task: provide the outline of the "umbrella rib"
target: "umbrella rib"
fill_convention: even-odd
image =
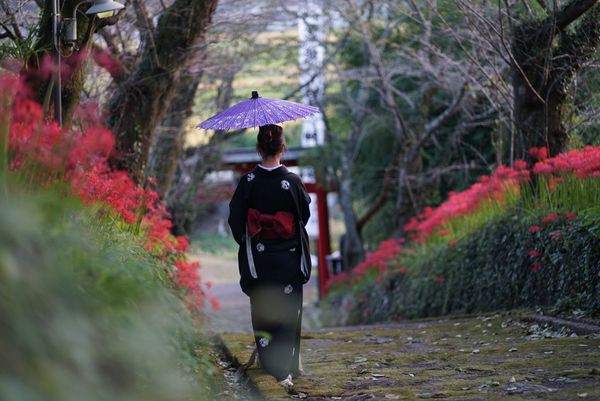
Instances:
[[[261,110],[263,114],[264,118],[264,122],[270,124],[273,122],[268,120],[270,119],[269,118],[264,107],[262,107]],[[268,124],[264,124],[262,125],[266,125]]]
[[[283,100],[264,98],[250,99],[233,106],[226,110],[211,117],[198,125],[199,128],[221,130],[245,128],[279,123],[287,121],[292,121],[301,118],[305,118],[320,112],[319,107]]]
[[[289,109],[284,108],[284,106],[282,105],[276,105],[276,106],[282,113],[286,115],[287,118],[292,118],[292,121],[300,117],[292,115],[291,115],[288,110]]]

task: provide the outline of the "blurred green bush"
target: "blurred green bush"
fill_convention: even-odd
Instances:
[[[167,270],[157,258],[151,257],[133,234],[122,231],[114,224],[106,224],[93,212],[76,201],[48,191],[34,194],[17,193],[13,187],[7,196],[4,183],[0,181],[0,400],[80,401],[111,400],[144,401],[213,400],[211,374],[215,373],[207,358],[194,352],[202,338],[185,306],[174,290],[168,288]]]
[[[511,308],[544,306],[554,308],[556,312],[581,309],[591,316],[600,316],[600,217],[598,213],[582,213],[575,219],[560,218],[543,224],[538,232],[532,232],[531,226],[539,223],[539,218],[533,217],[530,209],[515,209],[491,221],[453,245],[442,243],[427,247],[427,252],[402,252],[401,266],[410,266],[407,271],[392,267],[382,274],[375,269],[352,285],[334,288],[323,304],[323,320],[329,324],[353,324],[462,313],[471,313]]]

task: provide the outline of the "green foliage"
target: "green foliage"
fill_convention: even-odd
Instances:
[[[600,216],[591,214],[572,220],[561,219],[545,224],[541,231],[533,234],[528,228],[539,220],[524,212],[515,212],[491,221],[472,235],[460,241],[453,247],[443,243],[429,248],[427,254],[407,251],[403,254],[402,265],[409,266],[409,273],[389,270],[381,279],[372,274],[350,291],[346,288],[332,292],[325,305],[325,314],[330,322],[349,324],[459,313],[469,313],[521,307],[549,306],[562,310],[579,308],[595,316],[600,315]],[[533,257],[527,253],[540,250],[541,256]],[[340,308],[345,308],[345,314],[334,313]],[[538,259],[540,263],[539,268],[534,267]],[[340,321],[339,316],[345,316],[345,321]]]
[[[224,236],[214,233],[197,232],[190,237],[191,242],[193,243],[192,248],[196,247],[204,252],[221,255],[228,254],[236,254],[238,249],[238,245],[233,239],[231,235]]]
[[[211,400],[211,369],[206,356],[195,356],[195,349],[201,337],[188,311],[174,291],[167,288],[166,268],[155,258],[151,257],[132,234],[119,231],[115,225],[107,224],[74,201],[47,192],[39,194],[5,197],[0,198],[0,354],[0,399],[7,400],[145,400]]]
[[[46,52],[47,49],[39,49],[37,43],[39,31],[37,25],[26,30],[27,35],[21,39],[22,38],[16,38],[13,40],[3,42],[5,43],[0,43],[0,60],[6,59],[21,60],[19,61],[27,60],[31,60],[34,55],[36,54],[40,55]]]

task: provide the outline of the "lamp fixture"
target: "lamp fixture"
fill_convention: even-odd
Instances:
[[[86,12],[87,15],[96,15],[100,18],[104,18],[113,16],[115,12],[120,9],[124,8],[124,5],[118,2],[111,0],[96,0],[92,1],[93,4]]]
[[[96,16],[99,18],[105,18],[113,16],[117,10],[124,8],[124,5],[114,0],[84,0],[76,5],[71,18],[64,18],[62,22],[63,39],[66,45],[73,46],[77,39],[77,27],[76,14],[79,6],[85,3],[92,3],[92,6],[86,11],[86,15],[91,16]]]
[[[53,94],[54,112],[54,118],[58,125],[62,127],[62,115],[61,64],[61,43],[70,48],[73,49],[77,40],[77,26],[76,15],[79,5],[86,3],[90,3],[93,5],[85,12],[89,16],[96,16],[103,18],[113,16],[116,10],[123,9],[125,5],[113,0],[83,0],[75,6],[71,18],[63,18],[61,22],[60,7],[61,0],[51,0],[52,12],[53,54],[56,67],[52,77],[51,85]]]

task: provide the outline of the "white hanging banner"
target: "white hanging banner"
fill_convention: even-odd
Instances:
[[[305,0],[301,15],[298,20],[300,49],[299,50],[300,82],[303,87],[303,103],[319,107],[322,103],[324,92],[324,80],[322,72],[325,50],[322,44],[324,37],[324,20],[322,0]],[[301,143],[301,147],[313,147],[324,143],[325,127],[321,113],[303,120]]]

